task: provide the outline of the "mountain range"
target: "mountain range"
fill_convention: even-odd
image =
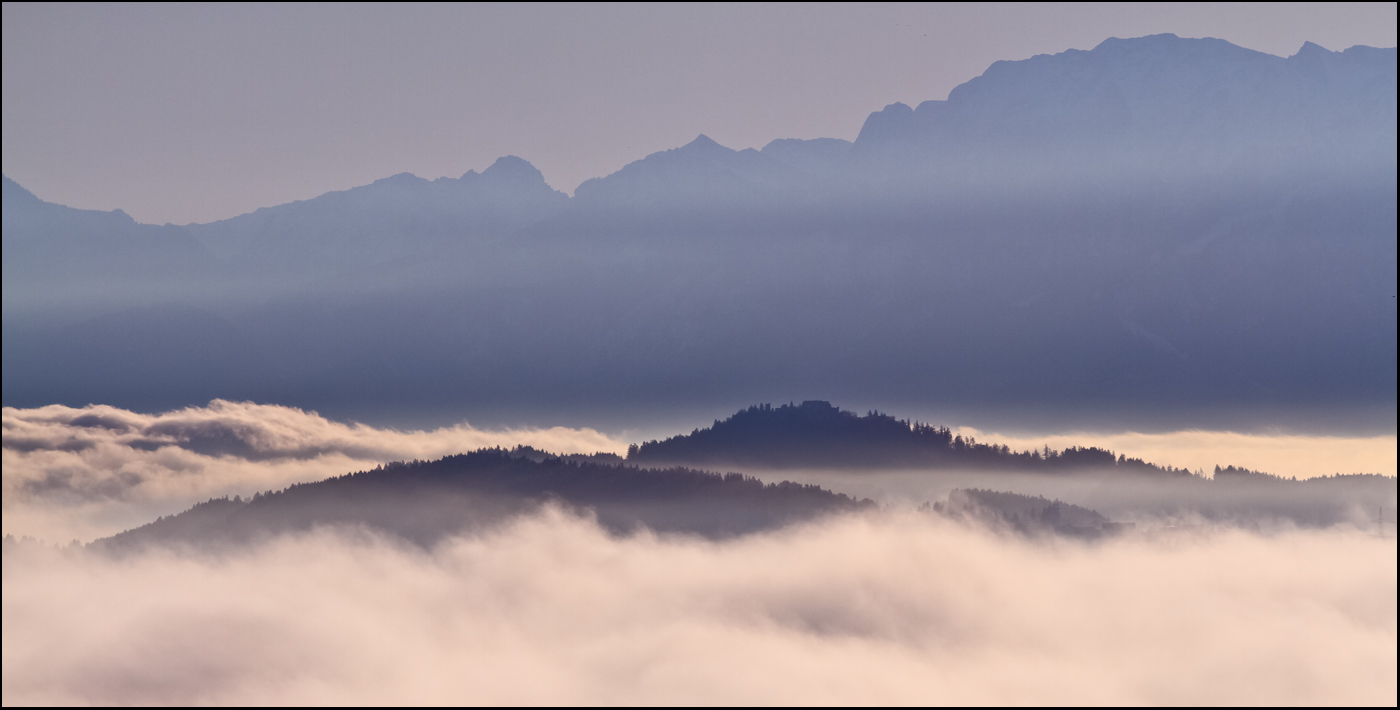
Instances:
[[[141,225],[124,215],[53,206],[4,178],[4,403],[8,406],[100,402],[141,409],[181,406],[217,397],[280,402],[351,416],[390,409],[443,408],[455,413],[626,410],[680,401],[704,405],[795,394],[1000,411],[1085,424],[1097,416],[1141,426],[1305,425],[1394,429],[1396,379],[1396,50],[1359,47],[1333,53],[1310,43],[1286,59],[1215,40],[1156,35],[994,65],[941,100],[872,112],[855,139],[776,140],[760,149],[731,150],[703,136],[560,194],[525,160],[507,156],[480,173],[429,181],[406,174],[204,225]]]

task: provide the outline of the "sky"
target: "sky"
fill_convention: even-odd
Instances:
[[[1288,57],[1307,40],[1337,51],[1355,45],[1396,46],[1395,3],[1307,4],[1261,3],[1164,4],[840,5],[453,5],[110,5],[5,3],[3,7],[3,172],[45,200],[87,209],[122,209],[143,223],[207,222],[409,171],[428,179],[484,169],[501,155],[516,154],[540,168],[551,185],[566,192],[648,154],[685,144],[702,133],[731,148],[759,147],[776,138],[855,138],[866,115],[891,103],[940,99],[995,61],[1093,47],[1104,39],[1170,32],[1185,37],[1218,37],[1255,50]]]

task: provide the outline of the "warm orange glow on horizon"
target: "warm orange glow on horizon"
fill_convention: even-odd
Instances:
[[[1076,433],[1035,437],[1003,435],[963,426],[954,430],[958,434],[974,437],[983,442],[1004,444],[1015,450],[1039,449],[1047,445],[1056,450],[1071,446],[1095,446],[1160,465],[1204,471],[1208,476],[1215,466],[1236,466],[1287,477],[1309,478],[1340,473],[1377,473],[1395,476],[1397,469],[1397,436],[1345,437],[1287,435],[1259,435],[1230,432],[1193,430],[1154,434],[1128,432],[1112,434]]]

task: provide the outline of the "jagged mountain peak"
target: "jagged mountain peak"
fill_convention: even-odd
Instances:
[[[882,110],[871,113],[862,127],[856,139],[857,144],[868,142],[893,131],[898,131],[900,126],[913,117],[914,111],[911,107],[901,102],[896,102],[885,106]]]
[[[640,160],[629,163],[619,170],[605,177],[587,180],[576,188],[575,196],[590,200],[598,199],[630,201],[657,199],[666,200],[676,196],[670,183],[676,181],[705,183],[715,177],[716,171],[727,176],[736,163],[758,156],[758,150],[737,151],[721,145],[704,134],[700,134],[691,142],[679,147],[653,153]]]
[[[394,175],[376,180],[371,183],[372,186],[408,186],[413,185],[426,184],[430,182],[424,178],[421,178],[409,172],[403,172]]]
[[[1290,59],[1296,57],[1303,57],[1312,55],[1323,56],[1337,54],[1317,44],[1310,41],[1305,41],[1298,51]]]
[[[514,183],[521,186],[540,185],[547,185],[542,172],[529,162],[517,156],[507,155],[499,158],[490,166],[480,173],[470,169],[459,178],[442,177],[431,181],[408,172],[400,173],[373,181],[369,186],[416,187],[426,187],[432,184],[448,184],[460,181],[470,182],[481,179],[494,183]]]
[[[728,153],[736,152],[734,150],[721,145],[704,134],[699,134],[696,138],[689,143],[681,147],[679,150],[692,152],[699,151],[722,151]]]
[[[520,183],[545,184],[543,173],[526,160],[513,155],[507,155],[499,158],[480,175],[484,178],[496,181],[507,181]]]
[[[546,217],[567,202],[569,197],[549,187],[540,171],[522,158],[510,155],[499,158],[483,172],[468,171],[459,178],[446,177],[430,180],[405,172],[346,190],[325,193],[314,198],[266,208],[215,223],[190,227],[219,256],[267,270],[346,273],[372,271],[381,263],[463,248],[477,240],[501,237]]]
[[[1105,149],[1130,143],[1139,164],[1145,149],[1179,163],[1185,155],[1219,165],[1236,159],[1241,151],[1268,151],[1267,146],[1291,145],[1320,131],[1368,132],[1384,124],[1383,118],[1354,111],[1360,96],[1394,94],[1394,50],[1332,52],[1309,41],[1294,57],[1285,58],[1245,48],[1217,38],[1183,38],[1170,33],[1131,38],[1108,38],[1090,50],[1072,50],[991,64],[984,73],[954,88],[945,101],[925,101],[912,111],[897,102],[869,115],[855,143],[863,148],[936,144],[943,155],[976,145],[982,160],[998,150],[1022,159],[1028,154],[1056,150]],[[1385,106],[1369,106],[1362,111],[1385,113]]]
[[[1110,37],[1097,44],[1089,53],[1097,56],[1115,57],[1135,55],[1152,55],[1205,56],[1219,60],[1278,58],[1273,55],[1239,46],[1225,40],[1211,37],[1197,38],[1183,38],[1171,33],[1157,34],[1131,38]],[[1058,54],[1041,56],[1058,56],[1079,51],[1070,50]]]

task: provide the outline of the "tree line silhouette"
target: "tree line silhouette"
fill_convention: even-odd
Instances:
[[[1094,469],[1127,471],[1178,477],[1193,476],[1189,470],[1157,465],[1095,447],[1014,451],[1005,445],[980,443],[973,438],[954,434],[949,428],[902,420],[873,410],[862,416],[838,408],[825,401],[816,400],[773,407],[770,403],[751,406],[708,428],[628,447],[628,462],[750,466],[765,468],[878,468],[901,467],[940,468],[994,468],[1003,470],[1054,471]]]
[[[551,503],[583,513],[586,508],[609,531],[626,532],[641,526],[660,532],[677,532],[722,537],[776,527],[820,514],[869,508],[874,504],[815,486],[789,482],[767,483],[741,473],[715,473],[685,468],[645,468],[590,460],[591,456],[549,456],[535,460],[540,451],[521,446],[514,450],[484,449],[434,460],[386,463],[373,469],[241,497],[209,499],[183,512],[93,543],[100,549],[119,551],[156,543],[217,544],[249,542],[279,533],[305,531],[320,527],[367,527],[429,546],[449,534],[480,528]]]

